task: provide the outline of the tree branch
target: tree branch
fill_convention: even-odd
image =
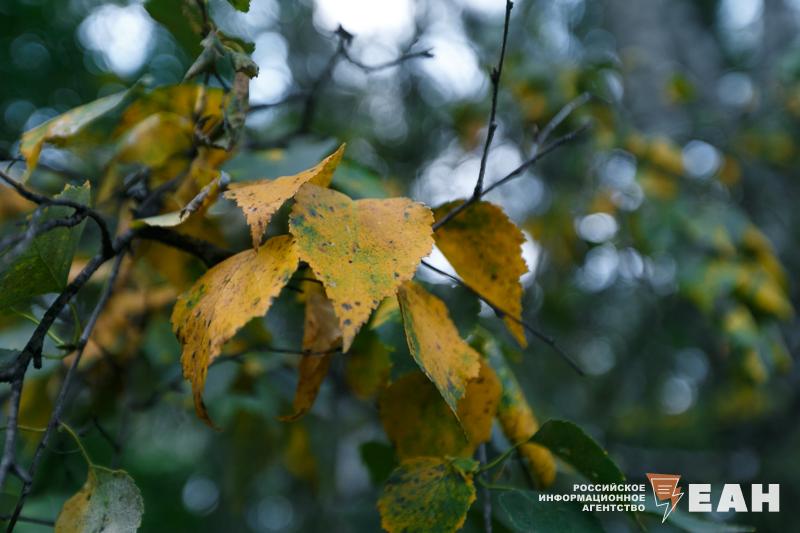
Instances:
[[[516,317],[506,312],[485,298],[475,289],[459,278],[440,269],[423,260],[420,264],[435,272],[446,277],[460,285],[473,294],[491,308],[498,318],[508,318],[521,326],[539,340],[546,344],[572,367],[578,374],[583,376],[585,374],[578,364],[568,355],[563,351],[553,338],[537,330],[527,323]]]
[[[96,223],[101,233],[103,252],[109,255],[113,248],[111,234],[105,221],[99,213],[88,206],[71,200],[50,198],[30,190],[9,175],[0,170],[0,178],[13,188],[24,198],[39,205],[52,206],[63,206],[72,208],[77,212],[89,217]]]
[[[210,242],[174,231],[164,227],[148,226],[138,230],[137,237],[147,240],[156,241],[191,254],[198,257],[208,268],[232,256],[233,252],[218,247]]]
[[[66,404],[66,398],[69,393],[71,384],[77,371],[83,353],[101,313],[111,296],[120,271],[125,252],[121,250],[116,256],[109,279],[81,334],[76,351],[55,402],[50,420],[43,436],[34,452],[30,465],[27,471],[27,479],[23,484],[15,509],[9,522],[7,530],[12,531],[19,517],[27,497],[31,490],[36,470],[44,452],[54,431],[58,426]]]
[[[513,8],[513,1],[507,0],[505,13],[503,34],[500,55],[497,66],[492,71],[490,76],[492,84],[492,91],[491,108],[487,135],[481,159],[478,179],[473,193],[473,197],[481,197],[483,190],[483,186],[489,152],[494,135],[497,128],[496,118],[499,89],[508,37],[511,12]]]

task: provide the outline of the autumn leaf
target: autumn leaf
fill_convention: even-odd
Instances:
[[[457,417],[459,400],[464,397],[468,380],[478,376],[480,368],[479,354],[460,337],[443,302],[414,282],[406,282],[401,286],[398,295],[406,337],[411,354],[421,369],[434,384],[452,411]]]
[[[379,500],[378,505],[381,516],[381,526],[390,533],[448,533],[456,531],[463,526],[468,510],[477,497],[472,478],[478,467],[478,463],[470,459],[461,458],[455,459],[432,457],[420,457],[403,461],[392,473],[386,482]]]
[[[306,413],[312,406],[322,383],[328,372],[333,355],[333,351],[341,342],[341,332],[331,303],[325,295],[320,285],[316,283],[305,283],[306,299],[303,340],[302,345],[304,353],[300,362],[298,383],[293,403],[293,412],[289,415],[280,418],[284,421],[290,421],[298,419]]]
[[[242,210],[251,228],[251,234],[254,248],[258,248],[271,218],[284,202],[293,197],[304,183],[311,183],[324,187],[328,186],[337,167],[342,158],[346,145],[342,144],[335,152],[324,159],[316,166],[294,175],[245,183],[233,184],[224,195],[228,199],[234,200]]]
[[[390,385],[381,395],[379,404],[381,417],[386,433],[395,445],[398,457],[402,459],[419,456],[450,456],[471,457],[479,444],[489,440],[500,397],[500,384],[492,369],[483,363],[479,376],[468,383],[465,396],[458,402],[458,419],[450,410],[435,387],[425,375],[420,372],[409,373]]]
[[[497,416],[503,432],[511,443],[520,445],[518,450],[521,456],[528,460],[529,471],[541,489],[551,485],[555,479],[556,471],[556,465],[552,453],[547,449],[539,444],[527,441],[539,430],[539,424],[512,370],[508,365],[499,349],[493,341],[487,341],[485,352],[491,365],[500,381],[502,388],[502,392],[497,412]]]
[[[412,277],[421,259],[429,253],[432,247],[431,229],[432,215],[425,206],[404,198],[381,200],[370,199],[354,201],[341,193],[306,183],[298,190],[290,218],[290,230],[297,240],[301,258],[311,266],[317,278],[322,281],[338,317],[343,335],[343,352],[349,350],[356,333],[368,318],[372,310],[386,297],[395,294],[399,285]]]
[[[505,312],[504,322],[519,344],[525,348],[527,344],[523,327],[519,322],[522,310],[522,286],[519,278],[529,270],[521,254],[521,246],[525,240],[523,233],[498,206],[481,200],[464,210],[438,229],[435,234],[436,244],[462,279],[468,285],[494,306]],[[438,221],[463,202],[455,201],[440,206],[433,212]]]
[[[125,533],[133,533],[139,529],[144,509],[143,499],[138,488],[131,477],[123,470],[111,470],[91,464],[87,480],[81,490],[66,501],[57,519],[55,526],[55,533],[92,533],[102,531]]]
[[[193,287],[179,298],[173,311],[172,322],[174,330],[183,347],[181,359],[184,375],[192,384],[196,412],[200,418],[210,424],[210,419],[202,398],[208,367],[219,354],[224,343],[252,318],[264,315],[298,266],[297,248],[290,236],[279,236],[271,239],[258,250],[248,250],[235,255],[210,269],[195,283]]]
[[[42,147],[46,143],[61,145],[77,135],[84,129],[105,115],[122,107],[128,103],[129,97],[134,91],[130,90],[113,94],[75,108],[44,123],[24,133],[20,142],[19,150],[27,162],[27,168],[23,179],[27,179],[36,167]]]

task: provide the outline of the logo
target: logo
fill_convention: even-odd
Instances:
[[[665,507],[664,515],[662,519],[663,524],[667,518],[676,507],[683,495],[682,489],[678,485],[681,476],[672,474],[664,474],[646,473],[652,487],[656,507]]]

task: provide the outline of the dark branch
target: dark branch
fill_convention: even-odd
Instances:
[[[161,227],[150,226],[139,229],[136,236],[142,239],[155,241],[189,253],[199,258],[206,266],[210,267],[232,256],[233,252],[220,248],[213,244],[207,241],[180,233],[176,231]]]
[[[552,349],[563,359],[580,375],[585,375],[583,371],[571,357],[564,352],[552,337],[542,333],[520,319],[506,312],[496,305],[486,299],[475,289],[459,278],[440,269],[423,260],[421,264],[427,268],[457,283],[480,299],[491,308],[498,318],[508,318],[522,327],[538,339],[549,346]]]
[[[0,178],[17,191],[21,196],[38,205],[71,207],[78,213],[82,213],[91,218],[97,225],[101,233],[103,252],[109,254],[113,247],[112,244],[111,234],[105,221],[99,213],[88,206],[71,200],[50,198],[30,190],[10,176],[4,172],[0,170]]]
[[[491,72],[492,91],[491,108],[487,135],[481,160],[478,179],[473,193],[473,197],[479,197],[482,195],[484,179],[491,144],[497,127],[496,118],[499,89],[506,49],[509,30],[510,17],[513,6],[512,0],[507,0],[505,13],[503,34],[500,55],[497,66]]]

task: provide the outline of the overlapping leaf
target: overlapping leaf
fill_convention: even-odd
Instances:
[[[298,191],[290,218],[290,230],[297,240],[301,258],[310,264],[318,280],[322,281],[338,317],[343,336],[343,351],[349,350],[355,335],[377,305],[386,297],[395,294],[399,285],[412,277],[420,261],[432,248],[431,228],[432,214],[425,206],[404,198],[354,201],[341,193],[306,183]]]
[[[528,460],[529,470],[541,488],[547,487],[553,483],[556,473],[556,465],[552,453],[542,445],[529,441],[539,428],[539,424],[529,403],[512,370],[508,365],[499,349],[491,340],[489,345],[485,346],[485,351],[491,365],[500,381],[502,388],[502,393],[497,412],[497,417],[504,433],[511,443],[517,444],[522,443],[519,447],[519,453]]]
[[[45,143],[62,144],[75,137],[83,130],[106,115],[127,105],[134,90],[129,90],[107,96],[73,109],[46,122],[24,133],[21,140],[19,148],[27,163],[27,168],[24,179],[30,176],[38,162],[42,147]]]
[[[422,372],[411,373],[393,383],[385,390],[380,399],[380,412],[385,431],[394,444],[398,455],[401,459],[419,456],[450,456],[471,457],[479,444],[489,440],[500,396],[500,384],[492,369],[483,363],[479,376],[467,384],[465,396],[458,402],[458,418],[452,413],[436,388]]]
[[[269,240],[260,250],[246,250],[226,260],[209,270],[195,283],[193,287],[179,298],[172,315],[173,327],[183,346],[181,360],[185,377],[191,381],[196,411],[203,420],[211,423],[202,398],[208,367],[221,351],[223,344],[251,319],[265,314],[298,265],[297,249],[290,236],[279,236]]]
[[[477,497],[472,477],[477,470],[478,463],[470,459],[452,459],[433,457],[420,457],[403,461],[387,480],[378,503],[382,528],[391,533],[448,533],[456,531],[463,526],[468,510]]]
[[[133,533],[139,530],[144,509],[144,505],[141,493],[131,477],[123,470],[112,470],[90,465],[88,478],[81,490],[65,502],[56,522],[55,533],[91,533],[105,531],[123,533]]]
[[[22,305],[35,296],[50,293],[58,292],[66,286],[72,260],[86,222],[84,221],[70,228],[62,227],[53,229],[33,239],[23,252],[12,259],[5,254],[16,254],[13,248],[0,256],[0,309]],[[55,198],[75,201],[87,205],[90,200],[90,187],[88,182],[80,187],[68,186]],[[54,206],[46,208],[40,218],[32,223],[41,224],[70,216],[74,211],[71,207]],[[8,191],[0,194],[13,194]]]
[[[380,389],[384,387],[389,378],[392,365],[391,355],[392,348],[383,343],[378,335],[370,329],[360,331],[346,357],[345,378],[350,388],[357,397],[364,399],[373,397]]]
[[[344,152],[345,147],[343,143],[335,152],[324,159],[316,166],[294,175],[231,185],[224,196],[229,199],[234,200],[242,210],[251,228],[252,241],[255,248],[259,246],[270,219],[283,203],[294,196],[303,184],[310,183],[324,187],[328,186]]]
[[[341,344],[341,332],[331,302],[327,298],[319,285],[314,283],[305,283],[306,299],[303,339],[302,345],[304,354],[300,362],[298,383],[293,403],[293,412],[289,415],[282,417],[284,421],[296,420],[306,413],[312,406],[322,383],[328,372],[333,354],[332,350]]]
[[[406,337],[411,354],[421,369],[434,384],[453,413],[458,414],[458,403],[464,396],[468,381],[478,376],[480,368],[479,354],[462,339],[450,318],[444,303],[414,282],[406,282],[401,286],[398,295]]]
[[[524,331],[520,323],[522,288],[519,278],[528,270],[522,255],[521,246],[525,239],[521,231],[507,216],[500,207],[481,200],[460,213],[438,229],[435,235],[436,244],[465,282],[493,305],[509,315],[503,319],[514,337],[523,347],[527,344]],[[438,221],[463,201],[456,201],[442,205],[433,212]]]

